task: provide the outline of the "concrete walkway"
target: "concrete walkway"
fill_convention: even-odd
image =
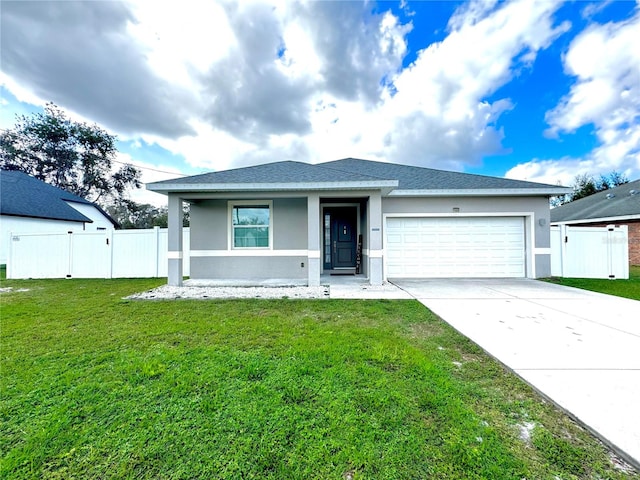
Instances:
[[[535,388],[578,419],[634,466],[640,467],[640,302],[527,279],[435,279],[431,280],[402,280],[393,282],[515,372]]]

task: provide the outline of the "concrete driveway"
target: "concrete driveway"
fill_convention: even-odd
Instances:
[[[414,280],[393,280],[397,285],[518,374],[530,384],[578,419],[635,466],[640,468],[640,302],[527,279],[444,279]]]

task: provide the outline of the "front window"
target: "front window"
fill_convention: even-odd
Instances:
[[[232,242],[233,248],[270,248],[270,227],[271,213],[270,204],[253,204],[233,204],[231,207],[232,229]]]

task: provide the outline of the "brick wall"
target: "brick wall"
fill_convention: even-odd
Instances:
[[[576,225],[570,225],[573,226],[605,226],[613,224],[616,225],[628,225],[628,237],[629,259],[629,265],[640,265],[640,220],[635,220],[633,221],[597,223],[592,223]]]
[[[629,261],[630,265],[640,265],[640,220],[632,223],[628,223],[629,252]]]

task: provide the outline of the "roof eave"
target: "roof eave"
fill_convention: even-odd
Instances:
[[[472,189],[431,189],[427,190],[413,189],[402,190],[398,189],[392,191],[389,196],[425,197],[460,196],[527,196],[553,196],[566,194],[572,191],[570,188],[557,187],[545,188],[512,188],[508,189],[500,188]]]
[[[38,215],[23,213],[15,213],[1,212],[0,214],[4,216],[18,217],[25,218],[30,218],[46,220],[59,221],[63,221],[79,223],[92,223],[94,221],[83,215],[79,214],[85,219],[83,220],[79,219],[67,218],[59,216],[46,216]]]
[[[398,181],[392,180],[383,180],[381,181],[360,181],[338,182],[319,182],[243,183],[210,184],[206,183],[198,184],[162,183],[151,183],[146,185],[147,190],[163,194],[187,192],[198,192],[213,193],[247,191],[263,192],[268,191],[321,191],[344,190],[372,190],[381,189],[385,195],[398,186]]]
[[[590,218],[586,218],[566,220],[551,220],[549,224],[558,225],[562,225],[560,224],[569,225],[573,224],[594,223],[613,222],[633,220],[640,220],[640,214],[632,214],[628,215],[624,215],[604,217]]]

